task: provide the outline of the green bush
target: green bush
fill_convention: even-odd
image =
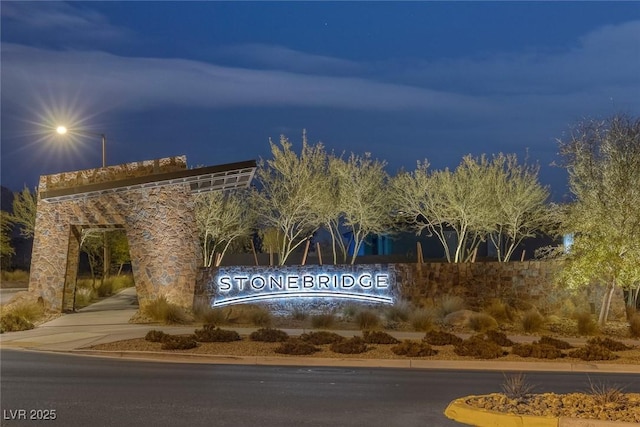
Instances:
[[[391,350],[394,354],[399,355],[410,357],[424,357],[436,355],[438,351],[432,348],[425,342],[408,340],[404,340],[403,342],[391,348]]]
[[[597,346],[601,346],[606,348],[611,351],[623,351],[632,349],[633,347],[625,344],[619,341],[614,340],[607,337],[604,338],[597,337],[591,338],[587,341],[587,345]]]
[[[395,322],[406,322],[410,319],[411,309],[409,303],[402,301],[398,301],[393,305],[389,307],[385,310],[385,317],[388,321]]]
[[[160,296],[149,303],[144,307],[143,312],[148,316],[155,321],[162,322],[166,324],[184,324],[189,322],[188,317],[181,307],[168,302],[165,296]]]
[[[567,354],[571,357],[578,358],[587,361],[612,360],[616,359],[620,357],[606,348],[599,345],[585,345],[587,346],[576,349],[572,351]]]
[[[366,352],[368,348],[366,344],[362,338],[358,337],[354,337],[352,338],[343,340],[338,342],[334,342],[330,347],[331,351],[338,353],[345,354],[358,354]]]
[[[412,312],[409,320],[411,325],[414,330],[426,332],[432,329],[435,318],[433,311],[428,309],[419,309]]]
[[[488,314],[484,313],[473,313],[469,318],[468,322],[468,326],[474,331],[479,332],[483,332],[488,330],[497,328],[498,325],[496,320]]]
[[[344,337],[335,333],[326,331],[319,331],[315,332],[305,333],[300,336],[300,339],[315,345],[331,344],[337,342],[345,340]]]
[[[29,272],[21,270],[8,271],[2,270],[0,274],[1,274],[1,282],[29,283]]]
[[[249,337],[251,341],[270,342],[284,342],[289,339],[289,335],[285,332],[281,330],[277,329],[265,328],[261,328],[256,331],[252,332]]]
[[[517,344],[513,345],[512,349],[512,353],[522,357],[530,357],[544,359],[555,359],[563,356],[560,350],[552,345],[536,343],[530,344]]]
[[[309,342],[298,339],[289,339],[278,346],[274,350],[276,353],[292,355],[305,355],[312,354],[321,350]]]
[[[151,342],[163,342],[171,337],[170,336],[170,335],[158,330],[149,330],[145,336],[145,340]]]
[[[324,314],[319,314],[311,316],[311,321],[312,327],[316,329],[325,328],[331,328],[336,322],[336,316],[332,313],[322,313]]]
[[[432,330],[432,331],[427,332],[423,340],[424,341],[432,345],[442,346],[445,345],[457,345],[463,342],[462,338],[448,332]]]
[[[498,299],[492,299],[489,304],[485,307],[484,311],[491,316],[498,322],[508,322],[513,321],[514,317],[513,313],[511,309],[507,304],[502,301]]]
[[[564,349],[570,349],[574,347],[569,343],[565,341],[561,340],[545,335],[543,335],[538,341],[539,344],[550,345],[556,348],[561,350]]]
[[[599,329],[597,324],[590,313],[586,312],[582,312],[575,315],[577,323],[578,334],[585,336],[593,335],[597,333]]]
[[[237,332],[233,330],[227,330],[221,329],[212,324],[208,324],[204,325],[202,329],[197,329],[194,331],[195,339],[200,342],[230,342],[242,340]]]
[[[492,359],[500,357],[506,354],[503,350],[502,347],[492,341],[486,340],[481,336],[473,336],[468,339],[463,341],[454,347],[454,351],[457,355],[473,357],[479,359]]]
[[[197,347],[197,343],[192,336],[177,336],[169,335],[162,344],[161,349],[166,350],[184,350],[193,348]]]
[[[75,303],[74,305],[76,309],[82,308],[87,306],[91,304],[97,297],[94,290],[91,288],[77,288],[75,294]]]
[[[635,338],[640,338],[640,315],[639,313],[635,313],[630,317],[629,322],[629,331],[631,336]]]
[[[44,305],[32,300],[28,301],[24,301],[24,300],[20,302],[13,305],[8,309],[8,313],[10,313],[18,317],[22,318],[28,322],[32,323],[40,319],[44,316]]]
[[[385,332],[381,331],[363,331],[363,338],[366,343],[373,344],[396,344],[400,342],[399,340]]]
[[[522,329],[526,332],[536,332],[543,328],[544,323],[544,319],[542,315],[535,309],[530,309],[524,313],[521,322]]]
[[[505,333],[498,331],[494,330],[490,330],[486,332],[486,337],[490,340],[503,347],[509,347],[514,345],[514,342],[507,337]]]
[[[380,319],[376,312],[369,310],[363,310],[356,314],[354,319],[358,325],[360,330],[366,330],[375,329],[380,327]]]
[[[33,329],[35,327],[34,324],[24,318],[13,313],[5,313],[0,318],[0,333],[21,331]]]
[[[113,293],[113,283],[110,279],[105,279],[100,282],[99,282],[97,288],[96,286],[95,291],[98,297],[101,298],[107,297],[112,295]]]

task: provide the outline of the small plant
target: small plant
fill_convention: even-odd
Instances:
[[[170,335],[163,332],[164,331],[156,330],[151,330],[146,333],[144,340],[151,342],[163,342],[168,339]]]
[[[403,356],[412,357],[424,357],[436,355],[438,352],[425,342],[408,340],[404,340],[403,342],[391,348],[391,350],[394,354]]]
[[[348,304],[343,307],[342,312],[343,317],[347,320],[351,319],[358,313],[359,309],[357,305],[353,304]]]
[[[536,343],[530,344],[517,344],[513,345],[512,349],[512,353],[525,358],[530,357],[542,359],[555,359],[563,356],[560,350],[552,345]]]
[[[281,330],[277,329],[267,328],[261,328],[256,331],[252,332],[249,337],[251,341],[270,342],[284,342],[289,339],[289,335],[285,332]]]
[[[75,302],[74,307],[77,309],[85,307],[91,304],[93,300],[97,298],[95,291],[91,288],[77,288],[75,294]]]
[[[171,335],[162,343],[161,349],[166,350],[184,350],[193,348],[197,347],[197,343],[192,336],[176,336]]]
[[[514,345],[514,342],[507,337],[505,333],[498,331],[494,330],[490,330],[485,333],[488,339],[503,347],[509,347]]]
[[[43,305],[34,300],[25,300],[13,305],[9,308],[8,312],[18,317],[22,318],[28,322],[34,322],[40,319],[44,316],[44,309]]]
[[[2,270],[1,273],[1,281],[3,282],[28,283],[29,281],[29,272],[21,270],[8,271]]]
[[[273,319],[271,313],[266,309],[261,307],[257,307],[249,312],[249,318],[251,322],[254,326],[267,328],[272,325]]]
[[[531,384],[527,381],[526,377],[523,373],[519,373],[516,375],[512,375],[508,376],[504,375],[504,381],[502,384],[502,389],[504,394],[510,399],[521,400],[534,391],[535,386]]]
[[[5,313],[0,318],[0,333],[21,331],[33,329],[35,326],[31,322],[27,320],[22,317],[18,316],[13,313]]]
[[[620,405],[628,405],[628,398],[624,392],[624,388],[617,385],[611,385],[603,382],[601,383],[593,383],[589,377],[589,388],[588,392],[593,398],[596,404],[601,406]]]
[[[202,329],[197,329],[194,331],[195,339],[200,342],[227,342],[238,341],[242,339],[237,332],[233,330],[227,330],[221,329],[212,324],[204,325]]]
[[[508,322],[513,320],[513,313],[511,309],[507,304],[502,301],[498,299],[492,299],[490,303],[486,306],[484,311],[491,316],[498,322]]]
[[[432,310],[426,309],[419,309],[411,313],[409,321],[413,329],[417,331],[423,331],[425,332],[431,330],[433,327],[435,316]]]
[[[226,323],[227,317],[225,310],[221,308],[213,308],[207,305],[202,305],[194,307],[194,314],[197,321],[206,324],[216,324],[218,325]]]
[[[457,345],[463,342],[462,338],[450,333],[442,331],[437,331],[433,330],[428,332],[422,340],[432,345],[442,346],[445,345]]]
[[[612,360],[616,359],[620,357],[606,348],[598,345],[586,345],[586,346],[576,349],[572,351],[567,354],[571,357],[578,358],[587,361]]]
[[[484,313],[473,313],[470,317],[468,321],[468,326],[473,330],[477,332],[483,332],[488,330],[497,328],[498,325],[496,320],[488,314]]]
[[[373,311],[369,310],[364,310],[357,313],[354,319],[358,325],[361,330],[366,330],[375,329],[380,326],[380,319],[377,314]]]
[[[302,321],[306,320],[308,318],[308,314],[309,313],[304,310],[297,308],[296,308],[291,312],[291,317],[293,320]]]
[[[164,296],[160,296],[146,305],[143,311],[148,316],[155,321],[162,322],[166,324],[183,324],[188,323],[189,320],[186,314],[181,307],[171,303]]]
[[[565,341],[561,340],[546,335],[542,335],[538,342],[538,343],[548,345],[550,345],[556,348],[561,350],[564,349],[570,349],[574,347],[569,343]]]
[[[469,339],[463,341],[454,347],[454,351],[457,355],[464,356],[470,356],[479,359],[492,359],[500,357],[505,354],[501,346],[491,341],[485,339],[479,335],[470,337]]]
[[[395,322],[406,322],[410,319],[411,309],[409,303],[404,301],[400,301],[391,306],[386,309],[385,313],[385,317],[388,321]]]
[[[629,331],[631,336],[635,338],[640,338],[640,313],[634,313],[629,319]]]
[[[345,338],[342,336],[332,332],[324,331],[305,333],[300,336],[300,339],[315,345],[331,344],[336,342],[343,341]]]
[[[331,328],[336,322],[336,316],[332,313],[322,313],[324,314],[319,314],[311,316],[311,323],[312,327],[317,329],[326,328]]]
[[[96,293],[99,298],[102,298],[110,296],[113,294],[113,282],[105,277],[99,284],[95,290]]]
[[[439,313],[441,318],[445,318],[448,314],[464,309],[464,301],[459,296],[454,296],[446,295],[441,298],[439,304]]]
[[[598,331],[598,327],[597,324],[590,313],[586,312],[582,312],[575,315],[577,323],[578,334],[585,336],[595,335]]]
[[[277,353],[292,355],[305,355],[312,354],[321,350],[309,342],[298,339],[289,339],[281,344],[273,350]]]
[[[633,347],[625,344],[619,341],[614,340],[607,337],[603,338],[596,337],[588,340],[586,345],[598,345],[606,348],[611,351],[623,351],[632,349]]]
[[[363,337],[365,342],[371,344],[396,344],[400,342],[399,340],[385,332],[381,331],[363,331]]]
[[[522,329],[526,332],[530,333],[539,331],[543,327],[544,323],[544,319],[542,315],[535,309],[530,309],[524,313],[521,322]]]
[[[330,349],[334,352],[344,354],[358,354],[366,352],[368,348],[366,344],[362,338],[358,337],[352,337],[354,338],[347,339],[331,344]]]

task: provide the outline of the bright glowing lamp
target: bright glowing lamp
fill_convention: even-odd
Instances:
[[[58,126],[56,130],[58,134],[60,134],[62,135],[67,133],[67,128],[64,126]]]

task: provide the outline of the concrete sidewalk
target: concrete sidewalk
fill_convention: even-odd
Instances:
[[[161,352],[99,351],[86,349],[91,346],[104,343],[144,337],[149,330],[160,329],[169,334],[192,334],[196,325],[180,326],[128,323],[138,309],[135,288],[128,288],[113,296],[79,310],[75,313],[63,315],[32,330],[0,334],[0,348],[10,349],[64,352],[98,356],[181,362],[321,366],[403,367],[412,368],[493,370],[540,371],[619,372],[640,374],[640,365],[611,364],[587,362],[524,362],[472,360],[456,361],[435,360],[326,358],[278,356],[258,357],[215,355],[197,355],[174,352]],[[395,332],[391,334],[398,339],[422,340],[424,332]],[[531,336],[509,336],[515,342],[531,342],[538,338]],[[356,330],[332,331],[348,338],[361,333]],[[244,337],[258,328],[232,328]],[[293,337],[309,331],[300,329],[282,329]],[[573,345],[583,345],[587,339],[577,338],[566,338]],[[634,345],[640,345],[636,339]]]

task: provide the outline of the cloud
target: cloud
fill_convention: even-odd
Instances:
[[[221,66],[187,59],[124,57],[98,51],[60,51],[3,43],[3,103],[22,103],[31,95],[73,89],[77,96],[97,99],[101,104],[128,109],[143,109],[176,106],[220,108],[285,106],[302,107],[324,107],[384,111],[422,110],[443,111],[471,114],[489,109],[491,105],[479,99],[455,93],[381,82],[355,77],[337,77],[305,74],[276,70],[256,70]]]

